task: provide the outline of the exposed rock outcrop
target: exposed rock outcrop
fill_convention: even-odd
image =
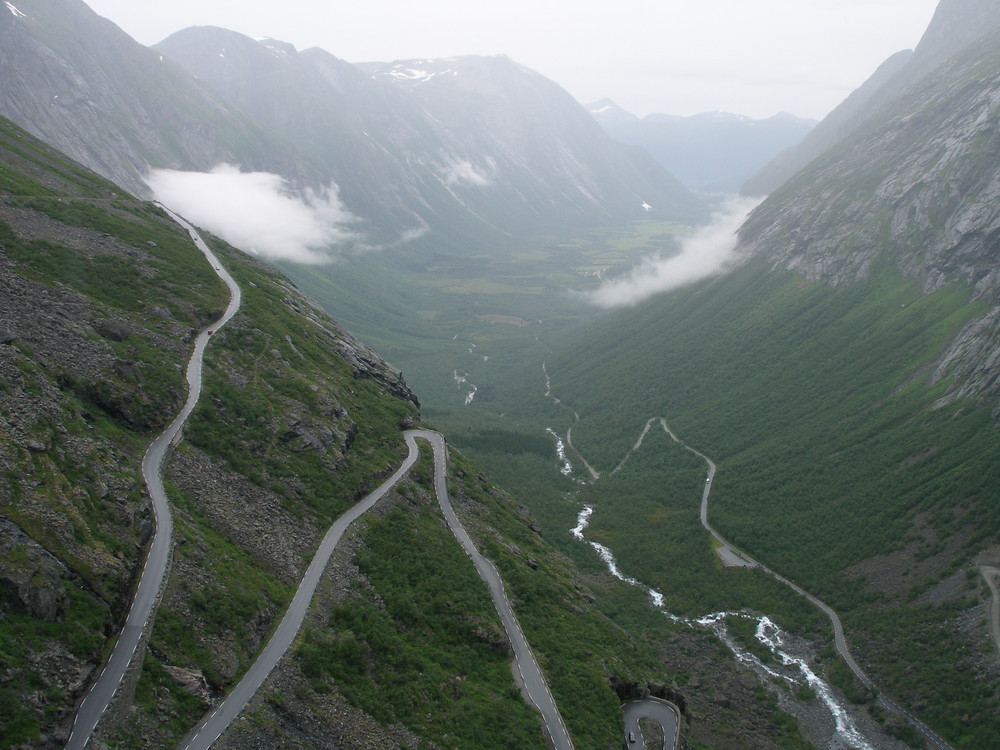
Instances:
[[[956,282],[968,284],[974,297],[988,304],[991,311],[962,330],[938,365],[935,377],[959,376],[955,394],[977,394],[990,399],[1000,396],[997,384],[1000,349],[995,332],[1000,308],[1000,172],[995,156],[1000,150],[1000,32],[995,32],[942,65],[904,93],[845,141],[818,159],[767,200],[750,217],[740,232],[740,249],[744,254],[763,256],[810,279],[842,284],[865,278],[880,264],[893,263],[908,277],[921,279],[927,293]]]
[[[989,34],[1000,25],[1000,7],[992,0],[941,0],[927,30],[916,49],[898,52],[885,61],[868,80],[835,109],[797,145],[783,152],[745,183],[741,193],[762,196],[773,192],[811,162],[850,137],[912,86],[960,51]]]

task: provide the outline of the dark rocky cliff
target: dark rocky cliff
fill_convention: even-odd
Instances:
[[[940,365],[938,378],[949,372],[964,375],[962,389],[995,398],[1000,392],[995,363],[1000,352],[995,335],[1000,292],[1000,172],[995,156],[1000,150],[1000,35],[995,32],[942,65],[898,97],[842,143],[811,164],[757,209],[740,231],[740,249],[744,254],[760,255],[813,279],[824,279],[838,285],[866,277],[880,264],[891,263],[909,277],[922,279],[927,292],[955,282],[966,283],[991,311],[964,330]]]
[[[281,172],[294,179],[309,174],[290,147],[255,125],[244,115],[218,101],[184,71],[155,52],[138,44],[111,22],[94,14],[81,0],[25,0],[17,4],[21,15],[0,11],[0,114],[138,196],[148,193],[143,177],[150,166],[187,169],[205,169],[223,160]]]
[[[813,160],[846,139],[912,86],[947,60],[1000,26],[1000,6],[993,0],[941,0],[927,30],[915,50],[899,52],[885,61],[867,81],[832,112],[798,145],[782,153],[744,184],[741,193],[762,196],[774,191]]]

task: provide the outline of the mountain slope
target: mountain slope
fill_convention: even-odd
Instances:
[[[1000,384],[992,366],[1000,352],[994,332],[1000,311],[1000,220],[997,210],[1000,170],[992,157],[1000,148],[997,107],[1000,96],[1000,33],[994,33],[928,75],[842,144],[809,166],[756,211],[740,231],[740,249],[811,278],[843,283],[867,277],[882,264],[893,264],[909,277],[920,279],[928,292],[957,281],[966,282],[991,309],[954,340],[934,378],[959,375],[957,392],[974,394],[997,404]]]
[[[78,0],[58,4],[27,0],[0,16],[0,112],[136,194],[147,194],[143,177],[151,167],[205,172],[223,162],[281,175],[295,191],[326,189],[333,182],[372,245],[404,241],[430,229],[457,246],[475,239],[587,221],[600,223],[645,215],[644,202],[662,217],[700,217],[701,204],[647,158],[624,152],[592,126],[582,109],[553,83],[514,65],[495,80],[494,97],[480,100],[475,130],[469,131],[470,120],[450,123],[412,93],[379,81],[322,50],[298,51],[278,41],[259,42],[219,29],[190,29],[165,40],[156,51],[141,46]],[[514,90],[532,94],[532,109],[512,108],[507,123],[519,122],[519,137],[531,135],[525,148],[545,157],[534,164],[512,158],[521,150],[518,143],[492,153],[482,145],[502,139],[487,113]],[[484,180],[483,167],[493,159],[499,171]],[[468,60],[470,76],[480,66]]]
[[[0,518],[0,747],[63,747],[76,702],[94,678],[124,616],[151,529],[148,502],[138,469],[144,450],[184,399],[180,368],[196,332],[224,305],[225,289],[185,233],[157,207],[122,195],[120,190],[0,118]],[[276,623],[320,536],[333,518],[395,468],[405,451],[399,428],[416,420],[416,401],[399,374],[340,328],[276,272],[213,238],[209,243],[244,291],[241,312],[210,340],[201,400],[163,473],[174,516],[174,554],[150,641],[99,727],[99,740],[114,749],[170,747],[226,693]],[[460,747],[544,747],[538,721],[513,684],[506,641],[481,583],[433,507],[429,458],[347,538],[323,580],[301,642],[277,670],[223,746],[273,745],[293,737],[306,746],[365,747],[428,743]],[[655,690],[685,704],[677,679],[735,679],[710,641],[650,615],[643,600],[623,598],[604,578],[585,576],[544,541],[532,516],[456,453],[449,482],[457,512],[481,550],[496,563],[579,748],[605,748],[619,739],[621,697]],[[747,723],[766,748],[794,735],[771,700],[742,689],[719,711],[727,728]],[[666,640],[683,644],[667,658],[659,652]]]
[[[386,223],[400,233],[430,227],[432,231],[501,232],[518,234],[567,223],[608,221],[645,215],[644,202],[653,206],[658,216],[699,216],[700,205],[664,171],[648,175],[637,170],[629,156],[591,125],[579,105],[553,82],[505,58],[465,58],[354,67],[317,48],[300,52],[275,40],[258,42],[221,29],[197,28],[177,32],[156,47],[270,129],[293,139],[327,166],[349,208],[369,221],[374,231],[384,232]]]
[[[691,190],[736,193],[745,180],[767,164],[779,153],[795,145],[811,131],[816,122],[783,113],[764,120],[755,120],[742,116],[723,112],[705,113],[689,117],[652,114],[641,119],[622,110],[608,99],[586,106],[607,133],[620,142],[642,147]]]
[[[190,346],[191,332],[214,318],[225,291],[185,234],[158,209],[131,198],[3,121],[0,161],[0,224],[3,234],[3,431],[3,553],[4,663],[5,747],[35,736],[46,747],[65,729],[71,705],[99,665],[105,640],[117,633],[150,529],[150,517],[138,468],[147,442],[170,420],[184,398],[179,364]],[[175,559],[174,577],[199,560],[206,564],[166,618],[191,608],[191,597],[215,591],[214,607],[236,600],[254,623],[240,628],[267,627],[317,528],[349,497],[370,484],[373,473],[391,465],[400,451],[397,420],[414,412],[413,397],[396,374],[369,351],[327,321],[272,272],[226,253],[237,274],[254,278],[250,304],[231,334],[243,344],[240,355],[212,363],[238,382],[226,408],[234,409],[260,388],[281,393],[256,399],[254,427],[230,425],[223,442],[258,451],[253,474],[241,477],[245,509],[228,514],[223,537],[190,506],[180,519],[179,540],[188,539],[194,523],[202,551]],[[209,671],[211,664],[235,664],[253,652],[253,638],[242,644],[230,638],[216,644],[212,658],[202,664],[211,685],[226,674]],[[258,346],[283,346],[296,353],[295,371],[280,357],[256,364],[253,379],[241,380],[238,371]],[[230,420],[217,406],[188,429],[204,443],[218,446],[220,426]],[[255,507],[271,507],[268,548],[259,547],[259,534],[243,535]],[[194,609],[184,625],[189,640],[211,629],[211,616]],[[340,478],[326,476],[321,489],[309,476],[325,463],[339,467]],[[276,490],[276,480],[291,471],[299,476],[298,485]],[[259,593],[241,599],[234,585],[251,586]],[[187,461],[220,453],[184,452]],[[231,560],[228,568],[213,567],[212,558]],[[187,698],[187,711],[202,704]]]
[[[1000,673],[985,614],[990,596],[979,571],[1000,556],[998,391],[1000,271],[996,158],[1000,91],[1000,39],[995,31],[946,59],[766,199],[739,232],[742,264],[728,275],[662,296],[585,328],[548,360],[548,372],[561,400],[581,417],[573,426],[573,443],[598,471],[612,471],[648,418],[665,416],[676,434],[720,464],[712,489],[712,518],[726,537],[840,610],[859,660],[880,685],[959,748],[984,747],[999,731],[997,698]],[[661,519],[653,512],[643,518],[609,522],[601,531],[638,535]],[[622,551],[622,563],[650,571],[651,548]],[[665,560],[661,571],[646,572],[645,580],[670,582],[677,572]],[[870,700],[847,680],[839,683],[859,701]]]
[[[863,281],[834,288],[756,260],[722,278],[679,291],[612,316],[570,338],[548,362],[548,373],[561,401],[581,416],[572,426],[573,445],[602,474],[612,471],[650,418],[664,416],[677,436],[718,463],[710,518],[723,535],[840,611],[857,658],[877,683],[958,747],[978,748],[996,731],[998,671],[984,614],[989,595],[975,566],[1000,554],[1000,522],[995,501],[1000,461],[1000,438],[990,411],[971,398],[944,398],[953,382],[931,383],[933,372],[962,328],[984,312],[961,282],[929,294],[891,268],[881,268]],[[671,527],[655,507],[646,515],[629,514],[601,524],[596,532],[617,551],[624,570],[645,572],[641,579],[662,588],[668,601],[686,596],[675,588],[689,565],[636,542],[652,527],[666,534]],[[784,623],[795,615],[763,609]],[[848,682],[839,684],[864,703]],[[920,643],[937,645],[934,649],[914,649]],[[696,555],[712,555],[706,544]]]
[[[142,179],[149,166],[203,170],[223,160],[280,172],[295,180],[309,173],[303,158],[294,156],[294,149],[257,126],[244,115],[223,104],[178,67],[132,40],[112,23],[94,14],[81,0],[61,0],[57,3],[26,0],[17,4],[18,15],[6,8],[0,14],[0,70],[4,79],[0,91],[0,113],[131,192],[142,196],[148,191]]]
[[[450,139],[463,145],[464,153],[450,164],[449,182],[458,189],[482,182],[495,184],[497,190],[463,191],[460,198],[478,212],[488,212],[490,205],[527,203],[539,217],[564,214],[575,225],[606,222],[610,217],[628,218],[699,217],[700,205],[666,170],[657,170],[646,155],[639,157],[646,169],[638,170],[632,160],[637,158],[606,137],[576,101],[557,84],[501,55],[493,57],[464,57],[441,60],[397,61],[376,69],[372,76],[404,89],[439,122],[447,124]]]
[[[871,77],[829,115],[798,145],[784,152],[744,184],[741,192],[748,195],[765,195],[776,189],[811,161],[838,144],[862,126],[881,109],[957,52],[989,34],[1000,25],[1000,7],[991,0],[941,0],[928,28],[915,50],[900,52],[886,60]]]

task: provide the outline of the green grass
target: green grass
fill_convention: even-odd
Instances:
[[[838,608],[855,639],[887,638],[869,657],[872,672],[907,700],[925,705],[920,715],[962,747],[976,747],[971,734],[949,718],[960,705],[974,715],[995,715],[996,692],[977,690],[975,668],[958,674],[950,666],[967,647],[954,640],[914,663],[888,655],[914,639],[922,627],[910,608],[870,589],[843,571],[864,559],[912,545],[924,560],[944,551],[947,539],[963,539],[933,578],[913,581],[921,592],[969,561],[981,549],[997,542],[1000,519],[994,492],[1000,481],[1000,438],[987,411],[964,402],[936,408],[950,381],[929,385],[930,367],[954,332],[982,310],[959,285],[925,296],[917,285],[884,268],[867,281],[836,289],[752,266],[729,276],[668,295],[653,304],[608,317],[549,364],[557,394],[583,418],[573,431],[574,441],[593,464],[606,471],[630,448],[648,417],[666,415],[675,434],[719,462],[710,511],[713,523],[727,538]],[[609,526],[630,526],[638,544],[634,551],[612,544],[631,560],[627,568],[659,581],[650,561],[661,560],[663,579],[682,569],[686,578],[697,570],[697,552],[681,563],[670,555],[683,544],[666,532],[656,540],[636,523],[613,518]],[[934,608],[926,614],[944,634],[975,601],[966,597],[953,608]],[[657,504],[645,500],[641,482],[624,494],[644,519],[655,519]],[[740,601],[794,625],[787,612],[758,592]],[[920,540],[909,534],[919,518],[932,526],[936,539]],[[593,490],[603,503],[614,503],[613,483],[601,481]],[[899,626],[894,634],[881,636],[872,612]],[[671,471],[662,468],[644,483],[652,491]],[[911,664],[914,681],[902,680],[895,665]],[[670,501],[665,495],[657,512],[669,513]],[[741,586],[731,586],[726,595],[735,597]],[[934,700],[922,685],[934,685]]]
[[[395,509],[383,519],[372,519],[362,537],[366,546],[354,559],[365,581],[354,584],[355,592],[349,599],[331,610],[329,629],[308,631],[297,652],[303,671],[315,689],[322,690],[330,679],[348,698],[384,724],[403,723],[428,740],[451,745],[490,748],[545,747],[536,715],[526,706],[512,680],[510,661],[487,590],[452,535],[427,508],[416,510],[411,506]],[[372,601],[377,596],[383,607]]]

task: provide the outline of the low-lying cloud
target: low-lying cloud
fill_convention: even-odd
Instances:
[[[448,186],[461,185],[475,187],[489,187],[492,183],[492,178],[483,170],[479,169],[468,160],[456,160],[448,163],[444,168],[442,172],[445,182]],[[487,158],[487,170],[491,172],[495,170],[496,164],[492,158]]]
[[[331,183],[321,191],[308,190],[301,196],[293,195],[286,181],[279,175],[263,172],[241,172],[237,166],[221,164],[208,172],[189,172],[155,169],[145,178],[156,199],[194,223],[205,228],[244,251],[257,254],[268,260],[284,260],[314,264],[335,260],[338,249],[359,245],[361,238],[349,229],[357,220],[340,202],[336,184]]]
[[[713,215],[711,222],[683,241],[680,254],[665,258],[661,256],[646,259],[625,277],[609,281],[591,295],[591,301],[602,307],[612,308],[636,304],[652,296],[724,271],[734,258],[734,252],[737,241],[737,231],[747,216],[761,201],[757,198],[736,197],[727,202],[722,210]]]

